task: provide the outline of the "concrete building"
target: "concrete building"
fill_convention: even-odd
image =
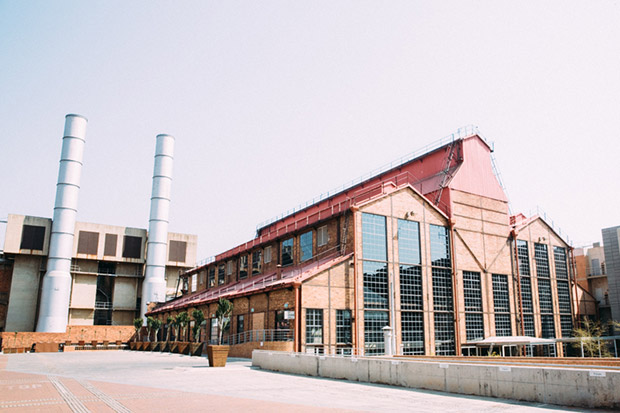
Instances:
[[[609,302],[611,309],[611,316],[615,321],[620,321],[620,226],[602,229],[602,234],[604,249],[605,266],[607,273]]]
[[[571,248],[541,217],[510,216],[508,200],[496,174],[492,158],[492,147],[474,131],[462,131],[403,161],[338,192],[321,197],[319,201],[259,225],[255,239],[220,254],[185,273],[190,293],[153,309],[150,314],[166,319],[180,312],[202,309],[210,320],[203,334],[212,341],[218,333],[214,317],[217,300],[224,296],[235,304],[228,336],[232,355],[246,355],[251,348],[286,349],[305,352],[384,354],[384,326],[393,329],[390,347],[398,354],[455,355],[469,352],[482,339],[496,336],[569,337],[573,326]]]
[[[134,318],[138,317],[141,299],[141,287],[144,275],[147,235],[146,229],[76,222],[71,259],[71,286],[68,325],[131,325]],[[34,331],[39,310],[43,277],[49,252],[50,235],[52,219],[10,214],[7,219],[4,252],[0,259],[0,331]],[[167,245],[166,280],[166,299],[173,299],[177,294],[179,273],[193,266],[196,258],[196,235],[169,233]]]
[[[575,279],[579,292],[577,299],[576,313],[581,318],[588,317],[592,320],[599,320],[605,323],[611,319],[611,310],[608,291],[608,283],[604,252],[604,247],[599,243],[595,243],[590,248],[575,248],[574,255],[576,275]]]

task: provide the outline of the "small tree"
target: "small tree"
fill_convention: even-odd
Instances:
[[[172,328],[174,328],[174,318],[170,316],[169,315],[166,319],[167,329],[167,334],[166,341],[170,341],[170,333]]]
[[[216,312],[216,316],[218,327],[218,344],[221,345],[224,330],[229,324],[233,309],[233,304],[228,300],[224,298],[220,298],[218,302],[218,306]]]
[[[147,317],[147,341],[151,341],[150,338],[154,320],[156,320],[152,317],[151,316]]]
[[[581,348],[586,357],[611,357],[611,354],[605,344],[600,341],[601,337],[606,333],[606,328],[599,322],[593,322],[586,318],[583,322],[582,327],[573,329],[573,336],[580,340],[573,343],[573,348],[574,348],[581,352]]]
[[[158,340],[158,332],[160,329],[162,325],[162,321],[159,319],[154,318],[152,322],[152,329],[154,330],[155,336],[155,342],[159,341]]]
[[[140,331],[143,326],[143,319],[141,318],[137,318],[133,320],[133,324],[136,331],[136,334],[135,341],[138,341],[140,333]]]
[[[194,321],[194,325],[192,329],[192,332],[194,336],[195,342],[198,343],[200,338],[200,334],[199,334],[201,327],[202,323],[205,321],[205,317],[203,312],[197,309],[192,312],[192,317]]]
[[[188,311],[183,311],[176,316],[175,320],[177,324],[181,331],[181,336],[182,334],[185,338],[185,328],[187,324],[189,321],[189,316],[187,312]]]

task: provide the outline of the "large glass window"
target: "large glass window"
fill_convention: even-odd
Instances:
[[[422,310],[423,308],[422,281],[421,268],[420,266],[400,266],[400,287],[401,309],[402,311],[409,310]]]
[[[528,242],[523,240],[517,240],[517,257],[519,268],[521,295],[521,301],[523,317],[523,334],[531,337],[535,337],[534,322],[533,309],[531,276],[530,271]]]
[[[496,336],[511,336],[512,334],[510,314],[508,280],[506,276],[508,275],[492,274],[493,293],[495,324],[495,330]]]
[[[540,309],[541,313],[553,313],[553,308],[551,288],[550,281],[547,279],[538,279],[539,298],[540,304]]]
[[[553,315],[541,315],[542,338],[555,338],[555,331],[554,320]]]
[[[534,243],[535,251],[535,259],[536,265],[537,277],[542,277],[549,278],[550,274],[547,247],[548,246],[544,244]]]
[[[435,351],[436,355],[455,355],[454,317],[452,279],[450,244],[448,228],[434,225],[430,225],[431,264],[434,316],[435,338]]]
[[[352,319],[350,310],[336,310],[336,339],[337,343],[342,344],[352,344]]]
[[[306,344],[323,344],[323,309],[306,309]]]
[[[370,260],[387,261],[387,250],[386,227],[386,218],[382,216],[364,213],[362,215],[362,229],[363,259]]]
[[[287,266],[293,264],[293,251],[294,239],[290,238],[281,242],[281,266]]]
[[[483,312],[481,290],[481,280],[479,272],[463,271],[463,278],[464,300],[466,328],[466,337],[468,341],[470,340],[483,339],[484,337]]]
[[[313,231],[309,231],[300,235],[300,240],[301,260],[302,262],[311,259],[313,256]]]
[[[400,266],[400,288],[402,343],[403,354],[408,355],[425,354],[424,337],[423,306],[422,273],[420,251],[419,223],[405,220],[398,220],[398,246]]]
[[[568,279],[568,272],[566,254],[566,249],[562,247],[554,246],[554,261],[555,265],[556,277],[560,279]]]

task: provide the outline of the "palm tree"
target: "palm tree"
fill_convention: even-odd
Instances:
[[[224,298],[220,298],[218,302],[218,306],[216,312],[216,316],[218,327],[218,344],[221,345],[224,330],[229,324],[233,309],[233,304],[228,300]]]
[[[160,329],[162,325],[162,321],[159,319],[153,319],[152,324],[152,328],[154,331],[155,338],[155,342],[159,341],[158,340],[158,332]]]

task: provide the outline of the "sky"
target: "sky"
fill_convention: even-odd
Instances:
[[[0,0],[0,221],[10,213],[52,217],[65,114],[77,113],[89,118],[77,220],[147,229],[156,134],[167,133],[176,137],[169,231],[198,234],[198,259],[214,255],[254,238],[257,224],[473,123],[494,146],[494,155],[514,212],[535,213],[538,207],[577,247],[601,240],[601,228],[620,225],[620,1],[311,1],[44,1]]]

